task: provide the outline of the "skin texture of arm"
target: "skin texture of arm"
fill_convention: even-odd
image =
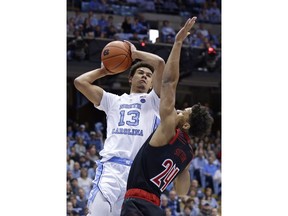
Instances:
[[[190,176],[189,171],[190,163],[185,169],[185,170],[178,175],[175,179],[175,189],[179,197],[185,197],[187,194],[188,189],[189,191],[190,183]]]
[[[103,89],[100,87],[93,84],[94,81],[99,79],[107,75],[108,75],[112,74],[108,71],[102,66],[103,67],[93,70],[92,70],[81,75],[74,80],[74,84],[77,90],[81,92],[84,96],[94,104],[97,106],[99,105],[103,95]]]
[[[177,114],[175,108],[176,93],[176,89],[179,79],[179,68],[180,56],[183,40],[189,35],[189,31],[193,26],[197,17],[194,17],[187,20],[185,24],[176,35],[174,43],[163,72],[161,89],[160,110],[160,114],[161,122],[150,141],[150,145],[156,147],[165,145],[172,139],[175,134],[175,129],[178,123],[177,118]]]

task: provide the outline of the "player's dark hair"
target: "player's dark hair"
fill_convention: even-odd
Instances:
[[[207,108],[208,107],[203,106],[199,103],[192,107],[192,112],[190,115],[190,126],[189,133],[193,136],[201,138],[206,135],[209,135],[211,131],[212,125],[214,121]]]
[[[137,69],[141,67],[145,67],[150,69],[153,74],[154,70],[154,67],[147,63],[145,63],[140,61],[138,62],[133,65],[132,66],[130,70],[129,77],[133,77]]]

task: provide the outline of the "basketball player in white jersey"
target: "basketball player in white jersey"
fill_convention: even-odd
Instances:
[[[87,206],[89,210],[88,216],[120,216],[121,208],[126,190],[127,180],[131,164],[141,146],[148,137],[156,128],[160,121],[159,113],[160,93],[162,75],[165,64],[164,60],[160,57],[154,54],[137,50],[133,44],[128,42],[130,46],[133,60],[140,59],[141,61],[132,66],[130,70],[129,81],[131,86],[130,90],[130,94],[124,94],[120,96],[107,92],[100,87],[93,84],[93,82],[107,75],[113,75],[103,67],[84,73],[75,79],[74,83],[75,87],[93,103],[96,108],[105,112],[107,117],[107,138],[104,144],[104,149],[100,152],[101,160],[97,162],[97,166],[96,175],[93,181],[93,187],[90,193]],[[153,90],[152,87],[152,78],[153,80]]]

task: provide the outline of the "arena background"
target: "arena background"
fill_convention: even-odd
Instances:
[[[3,214],[32,215],[65,215],[66,209],[66,146],[67,98],[66,31],[67,11],[66,2],[52,1],[46,2],[17,0],[2,2],[3,10],[0,15],[1,19],[1,26],[4,31],[1,35],[1,90],[1,121],[0,128],[2,136],[1,172],[7,176],[0,179],[1,189],[4,205],[0,208]],[[288,108],[287,99],[286,51],[288,47],[285,42],[287,37],[286,18],[286,8],[282,1],[263,2],[243,0],[240,4],[233,1],[222,1],[222,56],[223,60],[222,71],[222,86],[223,176],[223,215],[273,215],[286,213],[287,175],[285,171],[287,163],[286,127],[287,117],[286,112]],[[283,183],[276,183],[280,179]]]

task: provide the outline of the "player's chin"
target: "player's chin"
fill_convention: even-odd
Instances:
[[[149,89],[147,85],[145,84],[141,84],[143,85],[138,85],[138,89],[139,91],[144,93],[148,92]]]

